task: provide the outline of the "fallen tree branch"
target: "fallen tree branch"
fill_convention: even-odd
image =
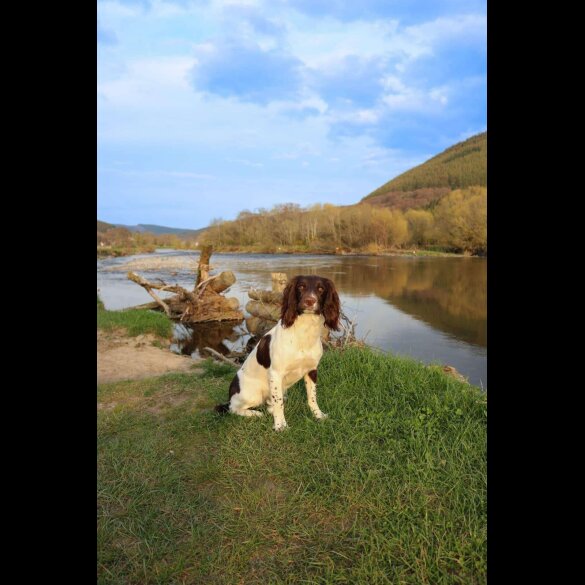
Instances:
[[[132,272],[128,272],[127,276],[131,280],[141,285],[148,293],[162,308],[167,316],[170,317],[171,313],[169,308],[167,304],[157,295],[152,291],[152,288],[162,289],[163,287],[159,285],[152,284],[147,281],[138,275]]]
[[[218,277],[220,275],[215,275],[204,280],[197,285],[196,284],[195,290],[196,290],[209,282],[214,279]]]
[[[203,349],[210,352],[213,356],[222,361],[236,367],[240,367],[238,366],[241,365],[227,358],[218,352],[213,349],[209,347],[204,347]]]
[[[205,287],[211,282],[211,278],[196,292],[191,292],[178,285],[172,285],[151,283],[142,277],[132,272],[128,272],[127,277],[141,286],[150,294],[170,318],[176,318],[186,322],[222,321],[243,319],[243,314],[239,309],[239,300],[235,297],[227,298],[213,290],[212,286]],[[176,296],[170,297],[164,301],[155,294],[152,289],[177,293]],[[231,280],[233,274],[229,273],[227,281]],[[221,286],[226,284],[225,277]],[[221,273],[219,277],[228,273]]]
[[[165,313],[168,317],[171,317],[171,313],[169,308],[168,305],[149,288],[146,288],[146,290],[153,298],[163,309]]]
[[[192,301],[196,301],[197,297],[191,292],[178,285],[168,285],[161,280],[162,284],[156,284],[148,281],[134,272],[128,272],[127,276],[131,281],[135,282],[146,289],[155,289],[167,292],[173,292],[183,296]]]

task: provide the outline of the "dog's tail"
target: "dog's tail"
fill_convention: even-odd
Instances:
[[[230,403],[228,402],[228,403],[216,405],[214,410],[220,414],[225,414],[229,412]]]

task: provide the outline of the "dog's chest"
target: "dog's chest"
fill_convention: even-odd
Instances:
[[[293,356],[286,362],[286,366],[283,370],[283,381],[286,388],[304,377],[310,370],[316,369],[321,356],[320,352],[311,352],[303,350]]]
[[[283,372],[286,380],[293,383],[301,378],[309,371],[316,368],[319,362],[323,352],[322,345],[319,337],[315,335],[309,344],[307,337],[294,335],[285,341],[279,349],[279,354],[275,361],[279,363],[280,368]]]

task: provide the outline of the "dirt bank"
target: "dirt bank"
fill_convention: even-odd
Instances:
[[[149,334],[132,337],[126,337],[122,331],[106,332],[98,330],[97,335],[97,383],[103,383],[131,379],[138,379],[161,375],[170,372],[190,371],[200,359],[193,360],[190,356],[183,356],[172,353],[167,347],[163,348],[152,346],[157,337]]]

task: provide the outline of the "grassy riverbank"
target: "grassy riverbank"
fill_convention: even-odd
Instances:
[[[291,388],[286,406],[288,431],[275,434],[269,415],[259,419],[215,415],[212,405],[225,401],[234,368],[206,361],[203,373],[172,374],[145,380],[114,383],[98,386],[98,583],[246,583],[360,583],[465,584],[486,583],[486,396],[476,389],[412,360],[382,355],[368,349],[350,349],[344,352],[326,352],[319,368],[319,403],[330,418],[318,424],[311,419],[301,384]]]
[[[117,328],[124,329],[127,335],[134,337],[140,335],[145,335],[150,333],[162,338],[169,339],[172,333],[173,323],[165,314],[148,310],[138,309],[132,309],[117,311],[110,311],[106,310],[98,294],[97,299],[97,328],[106,331],[111,331]]]

